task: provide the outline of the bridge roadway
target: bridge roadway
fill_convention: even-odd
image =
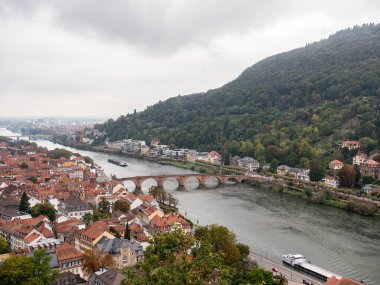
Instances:
[[[179,187],[184,187],[187,179],[191,177],[195,177],[198,181],[200,187],[205,186],[208,179],[213,177],[217,179],[219,184],[225,184],[229,182],[233,182],[242,183],[251,179],[247,176],[243,175],[231,175],[209,174],[174,174],[170,175],[158,175],[140,176],[120,178],[113,178],[116,180],[122,182],[127,181],[131,181],[135,184],[136,188],[140,189],[144,181],[148,179],[154,179],[159,187],[163,187],[164,183],[170,178],[177,179]]]
[[[321,285],[325,283],[326,282],[324,282],[304,273],[293,269],[293,268],[289,266],[276,263],[266,258],[251,252],[249,256],[252,260],[256,261],[259,266],[267,269],[271,271],[274,267],[278,270],[278,274],[281,274],[280,273],[286,277],[289,281],[293,281],[302,284],[304,280],[315,285]]]

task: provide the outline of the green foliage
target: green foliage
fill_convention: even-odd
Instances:
[[[204,243],[196,243],[195,237],[183,235],[182,231],[176,229],[176,231],[156,236],[149,247],[145,251],[143,260],[138,263],[134,268],[125,268],[123,272],[127,277],[122,284],[144,285],[155,284],[210,284],[231,284],[232,278],[232,269],[223,265],[223,256],[219,253],[213,253],[210,244]],[[191,251],[191,255],[186,254]]]
[[[272,162],[275,157],[281,164],[292,166],[300,165],[302,158],[312,159],[319,158],[325,162],[336,158],[333,150],[337,148],[339,141],[345,138],[361,140],[364,150],[369,151],[379,147],[380,131],[380,115],[378,107],[380,103],[380,78],[377,73],[380,68],[380,25],[366,25],[338,32],[325,40],[267,58],[247,69],[236,79],[220,88],[188,96],[178,96],[148,107],[145,111],[120,116],[117,120],[110,119],[102,125],[97,125],[98,129],[106,132],[111,140],[123,139],[127,137],[149,141],[156,136],[162,143],[203,150],[218,150],[226,157],[238,154],[253,156],[261,162]]]
[[[50,268],[49,263],[51,257],[45,254],[45,250],[36,250],[32,257],[20,255],[21,256],[13,256],[5,260],[4,264],[0,268],[0,279],[2,284],[15,285],[48,285],[58,277],[58,271]]]
[[[11,139],[7,137],[1,136],[0,137],[0,142],[4,142],[7,143],[11,141]]]
[[[324,170],[321,164],[318,159],[313,159],[310,163],[310,171],[309,176],[311,181],[319,181],[323,178],[324,174]]]
[[[109,232],[113,234],[116,238],[121,238],[122,237],[120,233],[118,231],[117,232],[115,228],[111,226],[109,230]]]
[[[129,267],[122,270],[126,277],[122,284],[126,285],[159,284],[200,284],[272,284],[272,276],[270,272],[259,268],[248,259],[249,251],[249,247],[242,244],[236,243],[236,239],[235,234],[231,232],[225,227],[216,225],[197,227],[195,236],[187,236],[179,229],[173,232],[163,234],[155,237],[147,249],[144,254],[144,259],[133,268]],[[268,283],[251,283],[260,280]]]
[[[101,197],[101,199],[98,205],[98,210],[100,213],[102,218],[106,218],[111,216],[110,208],[110,204],[106,199],[105,197]]]
[[[87,156],[84,156],[84,161],[88,164],[94,164],[94,163],[93,159]]]
[[[27,169],[28,168],[28,164],[24,162],[23,162],[18,165],[21,169]]]
[[[319,204],[324,204],[326,199],[325,196],[324,192],[318,191],[320,192],[315,193],[312,197],[312,199],[311,197],[312,202]]]
[[[355,212],[361,214],[361,215],[372,216],[376,213],[377,210],[375,206],[364,203],[357,201],[350,200],[349,202],[348,200],[347,210]]]
[[[360,138],[360,147],[364,152],[369,153],[374,150],[379,146],[376,140],[373,139],[369,137],[364,137]]]
[[[1,235],[0,238],[0,254],[2,254],[10,252],[10,248],[6,240]]]
[[[247,277],[246,279],[248,282],[248,284],[257,285],[261,285],[263,284],[268,285],[272,285],[273,283],[272,279],[272,275],[271,271],[266,270],[258,267],[256,267],[252,269],[247,273]]]
[[[305,190],[305,194],[307,198],[307,199],[311,199],[312,195],[313,195],[311,190],[308,188]]]
[[[33,256],[32,260],[33,266],[33,270],[34,276],[39,278],[42,282],[42,284],[47,285],[58,277],[58,271],[50,269],[50,262],[51,258],[49,255],[45,255],[45,251],[43,250],[35,250]]]
[[[53,205],[48,202],[40,204],[37,204],[31,209],[31,213],[33,217],[37,217],[41,215],[45,215],[49,217],[50,221],[55,221],[56,216],[56,212],[53,206]]]
[[[87,226],[93,222],[94,221],[94,217],[91,213],[87,213],[83,215],[82,220],[85,222],[86,226]]]
[[[73,154],[72,152],[65,149],[61,149],[57,148],[48,152],[48,157],[54,159],[58,159],[62,157],[69,159]]]
[[[4,264],[0,268],[0,279],[4,284],[11,285],[21,285],[26,284],[26,281],[34,277],[33,274],[33,266],[32,262],[31,257],[23,256],[15,256],[5,260]]]
[[[127,222],[126,224],[124,236],[124,239],[130,240],[131,239],[129,226]]]
[[[240,252],[237,246],[236,241],[236,236],[233,232],[229,231],[226,227],[213,224],[214,225],[210,225],[202,227],[197,227],[195,231],[195,236],[198,240],[202,242],[206,242],[212,245],[214,252],[220,252],[224,254],[225,259],[225,264],[230,266],[235,264],[239,261],[240,257]]]
[[[361,188],[362,185],[361,180],[361,176],[360,167],[358,165],[354,165],[355,175],[355,187],[360,188]]]
[[[375,180],[373,177],[369,176],[363,176],[362,179],[362,183],[363,185],[367,184],[371,184],[376,181]]]
[[[38,182],[37,178],[34,176],[33,176],[28,179],[28,180],[32,182],[33,184],[37,184]]]
[[[21,197],[19,207],[19,211],[29,213],[31,212],[30,205],[29,200],[28,202],[28,197],[26,193],[27,192],[23,192],[22,196]]]

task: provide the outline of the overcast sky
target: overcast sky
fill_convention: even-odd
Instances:
[[[135,110],[144,110],[147,106],[174,96],[202,92],[219,87],[234,79],[246,68],[270,55],[290,50],[321,39],[339,30],[365,23],[380,23],[380,0],[337,1],[269,0],[260,1],[248,0],[150,0],[108,0],[0,0],[0,116],[39,115],[66,116],[106,116],[115,117]]]

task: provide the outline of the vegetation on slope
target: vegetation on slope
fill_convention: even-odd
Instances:
[[[237,154],[252,155],[261,162],[266,161],[275,165],[283,163],[293,166],[307,167],[312,158],[321,158],[327,161],[333,158],[340,158],[341,154],[336,147],[342,139],[361,139],[366,152],[379,148],[380,131],[380,26],[371,24],[340,31],[326,39],[301,48],[267,58],[247,69],[235,80],[218,89],[210,90],[205,93],[175,97],[148,107],[145,111],[121,116],[115,121],[111,119],[97,128],[107,133],[107,137],[113,140],[128,138],[148,140],[157,136],[163,143],[179,147],[195,148],[199,150],[217,149],[226,157]]]

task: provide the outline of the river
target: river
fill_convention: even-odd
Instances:
[[[184,214],[194,222],[202,225],[216,223],[224,225],[235,232],[239,241],[250,246],[251,250],[274,261],[281,262],[281,255],[288,253],[300,253],[313,263],[331,271],[346,277],[364,281],[371,285],[379,284],[380,276],[380,218],[367,217],[326,206],[311,204],[301,199],[270,191],[251,187],[246,185],[222,186],[211,189],[187,189],[175,190],[173,186],[168,183],[168,191],[173,193],[178,197],[180,213]],[[106,174],[114,174],[120,177],[140,175],[193,173],[186,170],[127,157],[128,167],[124,168],[108,163],[107,158],[119,156],[87,151],[77,150],[54,144],[48,141],[36,141],[40,145],[49,148],[62,147],[92,158],[102,167]],[[146,189],[151,185],[144,185]]]

